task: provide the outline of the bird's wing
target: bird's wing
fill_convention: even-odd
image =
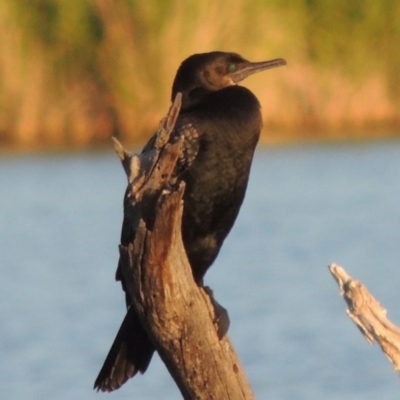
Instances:
[[[177,121],[174,129],[171,134],[169,142],[174,143],[183,137],[183,147],[181,156],[179,157],[177,173],[191,166],[199,150],[199,142],[200,134],[195,122],[190,116],[185,114],[184,116],[180,116]],[[153,152],[157,143],[157,134],[154,134],[149,140],[142,150],[141,155],[145,154],[148,152]]]
[[[135,231],[128,219],[124,214],[122,226],[120,242],[122,246],[127,246],[132,243],[135,237]],[[117,268],[115,276],[116,281],[120,281],[125,295],[126,304],[127,308],[131,305],[131,301],[126,288],[125,281],[123,277],[121,265],[121,259],[119,259]],[[125,194],[124,203],[128,200],[127,198],[127,194]]]
[[[200,135],[199,131],[196,127],[193,122],[187,122],[187,118],[181,118],[178,122],[175,130],[173,136],[173,140],[180,140],[183,136],[183,144],[182,153],[179,158],[178,163],[178,173],[182,173],[192,165],[198,153],[200,144]]]
[[[95,389],[109,392],[117,389],[138,372],[144,373],[149,364],[155,349],[131,304],[130,298],[127,292],[119,261],[116,273],[116,280],[121,282],[124,291],[126,295],[127,313],[108,354],[101,370],[95,382]],[[197,154],[199,147],[198,139],[199,135],[193,124],[178,120],[177,124],[171,135],[170,141],[173,143],[179,140],[183,137],[183,142],[182,153],[177,162],[176,171],[178,175],[191,166]],[[135,230],[128,218],[124,216],[121,234],[121,245],[126,246],[134,241],[135,237]],[[152,137],[142,150],[142,154],[154,151],[156,144],[156,134]],[[124,197],[124,208],[127,207],[127,202],[131,201],[128,196],[129,186]]]
[[[181,115],[178,119],[170,138],[170,142],[174,143],[179,140],[183,140],[182,152],[178,160],[176,167],[176,174],[180,175],[190,168],[196,157],[200,146],[199,141],[200,136],[199,131],[192,120],[186,116],[182,117]],[[122,226],[120,242],[122,246],[126,246],[134,241],[135,235],[135,231],[128,219],[124,215]],[[127,294],[119,260],[116,272],[116,280],[121,282],[124,291],[126,295],[126,302],[128,308],[131,303],[128,293]],[[149,140],[142,150],[141,154],[154,151],[156,144],[157,135],[155,133]],[[124,202],[124,209],[126,206],[126,202],[131,200],[127,196],[129,188],[125,191]]]

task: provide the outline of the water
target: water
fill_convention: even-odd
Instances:
[[[376,346],[369,346],[345,314],[345,305],[327,268],[332,261],[342,264],[352,276],[361,279],[388,310],[390,319],[400,324],[400,205],[400,142],[354,145],[321,145],[259,149],[255,160],[247,196],[239,218],[217,261],[207,276],[207,284],[213,287],[218,300],[229,309],[232,322],[229,333],[238,351],[258,399],[399,399],[400,383],[390,364]],[[181,398],[161,361],[155,357],[147,373],[132,380],[114,394],[99,394],[92,391],[92,385],[122,319],[124,311],[124,299],[119,285],[113,281],[117,259],[125,178],[118,160],[111,151],[107,154],[4,156],[0,159],[0,221],[0,266],[1,270],[0,291],[0,389],[7,399],[172,399]]]

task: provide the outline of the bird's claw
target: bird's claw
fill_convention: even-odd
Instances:
[[[230,325],[230,321],[229,316],[227,309],[223,307],[220,303],[217,302],[213,295],[212,289],[204,285],[205,292],[207,293],[214,308],[214,322],[216,326],[218,338],[221,340],[227,333]]]

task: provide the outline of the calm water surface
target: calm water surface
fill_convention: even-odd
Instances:
[[[357,145],[323,145],[258,149],[247,196],[239,218],[218,259],[208,274],[205,282],[213,287],[218,300],[229,309],[231,318],[230,336],[236,346],[258,399],[400,399],[400,382],[389,363],[375,346],[369,346],[345,314],[345,305],[327,268],[330,262],[340,263],[355,277],[362,280],[389,311],[389,318],[400,324],[400,142],[386,142]],[[162,363],[155,357],[147,373],[132,380],[114,394],[99,394],[92,391],[92,385],[124,314],[124,301],[120,285],[113,281],[117,260],[125,177],[118,161],[111,150],[108,154],[5,156],[0,157],[0,267],[1,271],[0,288],[0,385],[2,397],[9,399],[179,399],[180,395]]]

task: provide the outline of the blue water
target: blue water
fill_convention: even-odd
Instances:
[[[345,314],[345,305],[327,268],[330,262],[341,263],[352,276],[362,280],[388,310],[389,318],[400,325],[400,142],[358,144],[294,146],[258,149],[246,199],[239,218],[218,259],[207,275],[206,283],[213,287],[218,300],[229,309],[231,320],[230,333],[258,399],[398,399],[400,395],[400,380],[377,346],[369,346]],[[178,399],[180,395],[162,363],[155,357],[147,373],[132,380],[114,394],[100,394],[92,391],[92,385],[124,314],[124,301],[120,285],[113,281],[117,260],[125,177],[117,158],[111,150],[106,154],[90,154],[4,156],[0,157],[0,269],[0,385],[2,397],[9,399]]]

